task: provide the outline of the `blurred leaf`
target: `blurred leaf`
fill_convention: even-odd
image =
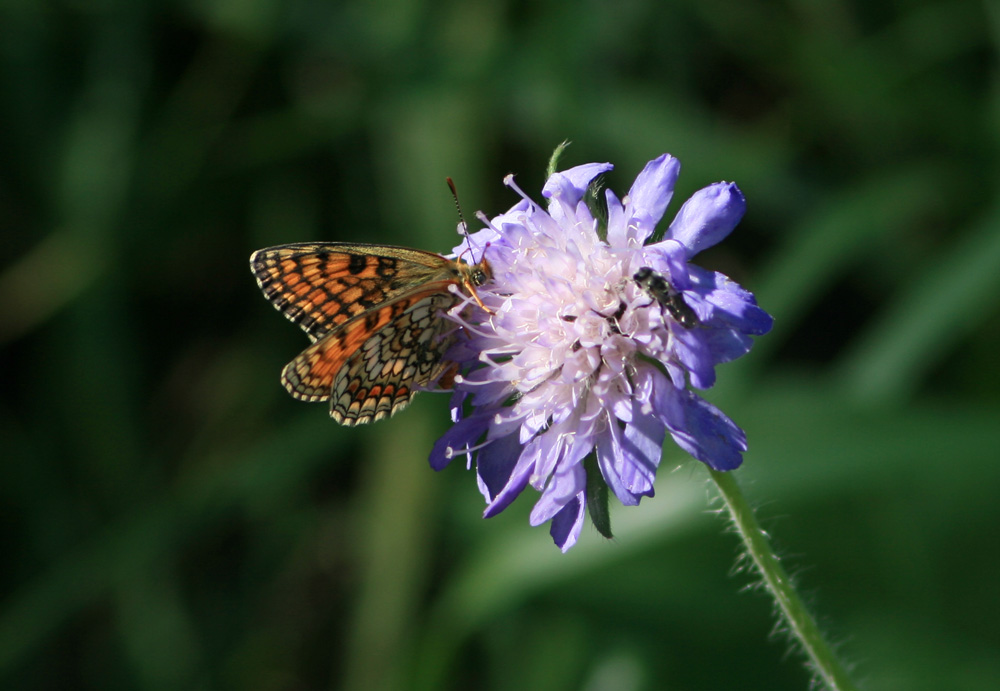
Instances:
[[[1000,293],[1000,207],[993,209],[970,230],[947,233],[957,241],[946,256],[934,257],[925,270],[916,272],[917,277],[906,291],[892,301],[876,324],[872,325],[845,356],[835,376],[851,396],[862,402],[883,404],[908,399],[919,389],[926,370],[963,340],[974,333],[982,319],[997,314],[997,297]]]

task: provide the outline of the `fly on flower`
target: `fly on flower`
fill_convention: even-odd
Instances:
[[[675,321],[685,328],[693,328],[699,324],[697,316],[691,308],[684,300],[683,295],[672,287],[667,278],[648,267],[642,267],[634,274],[633,278],[639,286],[646,290],[649,295],[663,306]]]
[[[488,281],[492,272],[485,261],[471,265],[426,251],[383,245],[336,243],[304,243],[270,247],[252,253],[250,266],[266,298],[291,321],[300,325],[314,342],[284,368],[281,382],[293,397],[307,401],[330,401],[330,415],[336,422],[348,426],[381,420],[406,406],[418,390],[440,384],[448,386],[456,365],[442,358],[455,339],[457,327],[442,315],[463,301],[456,288],[474,298],[476,289]]]
[[[577,542],[588,505],[599,493],[588,480],[598,480],[628,506],[653,493],[653,482],[667,433],[685,451],[718,471],[739,467],[746,447],[745,434],[726,415],[693,392],[713,386],[716,366],[749,352],[753,337],[770,331],[772,318],[757,305],[753,295],[723,275],[688,263],[696,253],[723,240],[735,227],[745,211],[745,199],[735,184],[723,182],[705,187],[684,203],[657,243],[646,245],[667,209],[679,171],[679,161],[665,154],[648,163],[623,199],[606,190],[607,222],[593,216],[585,198],[590,182],[613,166],[591,163],[553,174],[541,190],[547,206],[537,204],[508,178],[507,183],[523,198],[509,211],[486,221],[486,228],[471,236],[456,252],[468,251],[470,242],[484,250],[495,278],[478,292],[485,311],[448,314],[470,334],[453,345],[446,358],[459,364],[452,403],[453,427],[436,443],[430,459],[433,468],[442,468],[458,455],[474,458],[488,518],[504,510],[529,484],[541,494],[529,518],[533,526],[548,522],[553,539],[564,552]],[[592,516],[602,513],[591,504]]]

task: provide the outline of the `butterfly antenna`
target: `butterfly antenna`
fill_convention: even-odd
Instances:
[[[466,239],[467,247],[467,251],[472,254],[471,238],[468,232],[468,228],[460,204],[456,187],[451,177],[446,177],[446,181],[452,193],[456,208],[459,218],[463,233]],[[474,286],[471,282],[466,285],[472,297],[479,306],[488,313],[493,314],[493,311],[484,305],[477,293]],[[480,262],[484,261],[481,257]]]
[[[446,177],[446,181],[451,191],[455,204],[462,230],[467,242],[467,246],[470,252],[472,251],[471,244],[471,240],[466,222],[460,204],[456,187],[451,177]]]

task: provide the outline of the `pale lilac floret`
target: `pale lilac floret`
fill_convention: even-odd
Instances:
[[[548,522],[553,539],[564,552],[578,540],[588,499],[584,459],[593,453],[603,481],[625,506],[650,495],[666,435],[691,456],[720,471],[737,468],[747,447],[745,435],[726,415],[691,391],[713,386],[716,365],[739,357],[751,349],[752,337],[770,331],[772,320],[756,303],[753,295],[723,275],[687,263],[694,254],[723,240],[743,217],[745,200],[735,183],[716,183],[697,192],[684,203],[658,243],[647,244],[670,201],[679,170],[678,160],[666,154],[649,162],[621,201],[609,189],[605,193],[608,208],[606,234],[586,204],[585,194],[592,179],[613,167],[605,163],[586,164],[552,175],[542,190],[548,207],[536,205],[508,178],[506,182],[523,197],[512,209],[492,219],[455,252],[486,256],[494,278],[477,292],[489,313],[477,308],[451,314],[466,331],[448,356],[463,367],[455,382],[452,409],[455,426],[438,441],[430,457],[434,468],[444,467],[457,455],[468,454],[475,462],[488,517],[502,511],[528,484],[541,493],[530,516],[532,526]],[[634,279],[641,267],[648,267],[669,284],[669,300]],[[695,315],[685,328],[675,316],[679,305]]]

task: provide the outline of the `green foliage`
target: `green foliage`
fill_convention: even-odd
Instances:
[[[544,529],[528,528],[529,497],[486,522],[473,476],[459,463],[435,475],[425,457],[447,420],[444,397],[424,395],[396,419],[369,428],[339,429],[320,405],[298,404],[280,390],[278,372],[306,341],[260,297],[246,264],[252,249],[310,239],[385,242],[445,251],[456,243],[454,206],[443,179],[454,177],[466,205],[496,214],[518,199],[499,182],[510,171],[536,199],[550,152],[568,138],[560,165],[612,160],[607,185],[622,193],[646,160],[666,150],[681,158],[678,200],[717,179],[736,180],[747,196],[748,216],[728,241],[697,258],[753,289],[777,325],[746,359],[723,367],[711,398],[747,430],[751,449],[738,476],[827,630],[869,689],[1000,688],[998,557],[1000,413],[1000,198],[997,193],[996,63],[1000,18],[992,4],[967,1],[761,4],[722,0],[607,3],[397,2],[10,2],[0,7],[0,296],[0,346],[3,350],[0,485],[5,550],[0,605],[0,687],[21,689],[314,688],[375,689],[805,689],[809,675],[771,634],[774,617],[747,573],[731,571],[738,552],[706,493],[706,471],[668,446],[654,496],[635,509],[612,508],[616,539],[607,542],[589,527],[571,553],[560,554]]]

